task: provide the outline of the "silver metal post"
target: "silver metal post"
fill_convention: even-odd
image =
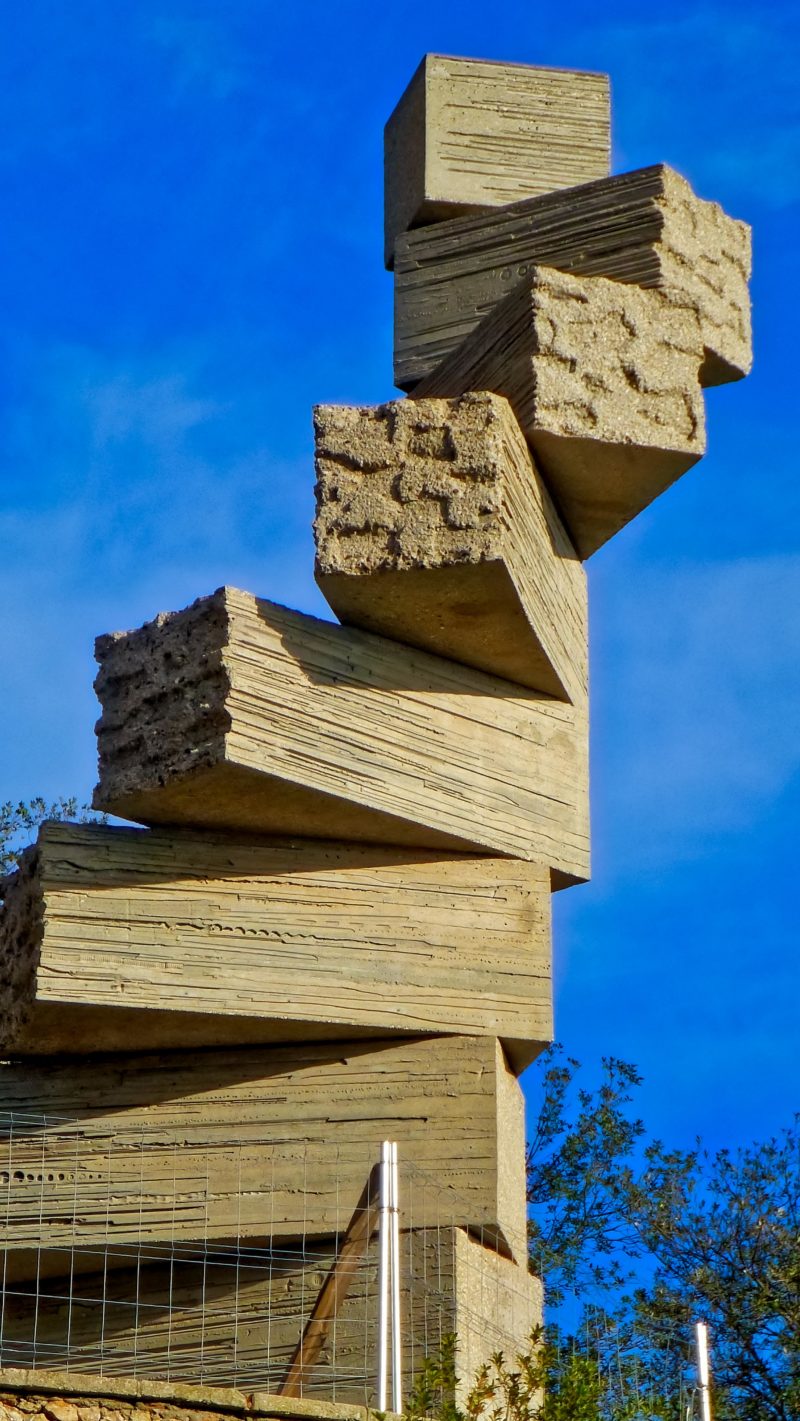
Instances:
[[[391,1224],[390,1247],[391,1280],[392,1370],[392,1409],[397,1413],[402,1412],[402,1376],[400,1294],[399,1198],[398,1148],[396,1143],[391,1144]]]
[[[695,1327],[697,1370],[701,1402],[701,1413],[702,1421],[712,1421],[710,1390],[708,1339],[708,1332],[707,1325],[703,1322],[698,1322]]]
[[[378,1313],[378,1358],[376,1387],[377,1397],[377,1410],[384,1413],[387,1409],[388,1373],[389,1276],[390,1248],[391,1160],[391,1146],[389,1142],[382,1142],[379,1176],[379,1194],[378,1243],[379,1258],[378,1281],[379,1304]]]

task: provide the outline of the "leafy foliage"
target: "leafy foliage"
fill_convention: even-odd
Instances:
[[[87,806],[79,806],[76,798],[61,798],[49,804],[43,797],[35,798],[15,804],[10,801],[0,805],[0,880],[14,869],[23,850],[34,837],[39,826],[47,820],[74,820],[85,822],[100,818]]]
[[[633,1067],[606,1059],[600,1088],[593,1093],[574,1085],[579,1066],[555,1048],[544,1062],[544,1101],[528,1160],[531,1266],[545,1277],[551,1302],[557,1306],[568,1297],[584,1299],[584,1312],[577,1329],[579,1349],[605,1366],[593,1321],[603,1315],[622,1381],[617,1406],[634,1383],[640,1394],[663,1399],[668,1411],[647,1410],[643,1415],[679,1415],[691,1325],[701,1318],[708,1323],[712,1340],[716,1421],[797,1421],[800,1416],[800,1132],[798,1120],[779,1137],[733,1153],[669,1150],[658,1140],[647,1141],[643,1125],[630,1110],[640,1078]],[[586,1300],[599,1289],[606,1294],[604,1310]]]
[[[407,1398],[403,1414],[407,1421],[420,1421],[428,1417],[436,1417],[438,1421],[463,1421],[463,1411],[456,1405],[455,1394],[457,1376],[456,1359],[457,1340],[455,1334],[448,1334],[443,1337],[437,1353],[426,1355],[415,1373],[413,1386]]]
[[[509,1365],[502,1353],[495,1354],[489,1363],[480,1369],[465,1401],[464,1414],[466,1421],[477,1421],[484,1416],[487,1421],[546,1421],[599,1421],[600,1413],[601,1380],[597,1369],[590,1359],[573,1350],[561,1356],[537,1329],[533,1335],[529,1351],[516,1358],[516,1368]]]
[[[516,1358],[516,1367],[511,1367],[501,1351],[480,1368],[461,1406],[455,1403],[456,1367],[456,1335],[445,1336],[438,1355],[426,1358],[417,1376],[404,1413],[408,1421],[421,1421],[425,1417],[435,1416],[438,1421],[525,1421],[599,1421],[600,1382],[597,1370],[589,1360],[574,1353],[561,1365],[539,1328],[532,1335],[529,1350]]]
[[[479,1370],[461,1406],[454,1401],[456,1377],[456,1336],[445,1337],[439,1355],[425,1359],[404,1413],[409,1421],[435,1416],[438,1421],[605,1421],[644,1421],[644,1417],[679,1421],[679,1413],[662,1397],[643,1398],[631,1387],[624,1397],[616,1375],[604,1371],[600,1354],[572,1338],[567,1345],[551,1331],[534,1329],[528,1350],[511,1365],[500,1351]]]
[[[595,1094],[583,1088],[576,1089],[576,1109],[570,1113],[572,1087],[580,1064],[554,1046],[541,1059],[543,1071],[543,1100],[527,1158],[528,1201],[532,1208],[529,1230],[529,1249],[532,1269],[547,1280],[548,1302],[557,1307],[567,1293],[581,1295],[589,1289],[617,1287],[631,1278],[630,1259],[640,1256],[640,1241],[621,1202],[635,1149],[645,1132],[641,1120],[630,1118],[627,1109],[632,1102],[632,1090],[642,1082],[634,1067],[612,1058],[603,1061],[603,1081]]]

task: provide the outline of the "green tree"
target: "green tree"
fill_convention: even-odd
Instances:
[[[543,1103],[528,1159],[531,1267],[541,1272],[556,1307],[567,1297],[582,1299],[585,1307],[572,1339],[580,1354],[595,1358],[602,1373],[620,1378],[616,1398],[607,1386],[600,1413],[617,1416],[635,1390],[649,1409],[631,1415],[680,1415],[686,1392],[687,1349],[693,1323],[703,1318],[710,1326],[717,1421],[797,1421],[800,1416],[800,1132],[797,1119],[780,1137],[733,1152],[667,1150],[659,1140],[649,1140],[631,1108],[640,1077],[632,1066],[606,1059],[599,1089],[590,1092],[576,1083],[578,1064],[554,1048],[543,1061]],[[600,1292],[604,1308],[590,1301]]]
[[[574,1338],[564,1340],[553,1330],[534,1329],[527,1351],[510,1361],[500,1352],[479,1370],[460,1406],[456,1401],[456,1335],[444,1338],[439,1353],[424,1359],[405,1409],[407,1421],[433,1417],[438,1421],[644,1421],[653,1418],[685,1418],[685,1409],[672,1405],[666,1397],[644,1392],[635,1375],[618,1375],[618,1357],[612,1371],[604,1367],[602,1353]]]
[[[49,803],[43,797],[35,797],[31,800],[14,803],[10,801],[0,805],[0,898],[2,894],[2,877],[13,871],[24,848],[34,840],[39,826],[47,820],[77,820],[81,822],[104,818],[95,814],[88,806],[79,805],[76,798],[62,798]]]
[[[561,1354],[556,1343],[548,1339],[540,1329],[535,1329],[527,1351],[510,1362],[500,1351],[479,1369],[460,1407],[454,1399],[456,1386],[456,1336],[452,1334],[443,1338],[439,1352],[425,1359],[417,1375],[404,1412],[407,1421],[419,1421],[432,1416],[438,1421],[601,1421],[602,1382],[595,1362],[574,1349]]]
[[[632,1091],[642,1083],[636,1068],[612,1058],[604,1059],[602,1083],[594,1093],[575,1083],[580,1064],[554,1045],[540,1059],[543,1097],[527,1156],[527,1190],[530,1209],[529,1248],[532,1269],[547,1280],[549,1304],[558,1306],[568,1294],[582,1295],[596,1289],[617,1288],[632,1277],[630,1262],[640,1254],[640,1242],[622,1205],[620,1186],[645,1132],[643,1122],[631,1116]]]

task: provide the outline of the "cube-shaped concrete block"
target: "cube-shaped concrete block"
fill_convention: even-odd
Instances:
[[[449,359],[417,387],[414,398],[453,397],[466,390],[487,389],[509,399],[580,557],[588,557],[699,459],[705,450],[704,401],[697,374],[702,360],[702,339],[697,313],[680,292],[640,288],[599,277],[580,277],[540,266],[478,325]]]
[[[420,848],[488,851],[548,864],[559,887],[588,874],[587,710],[372,634],[320,621],[227,587],[177,614],[162,615],[139,630],[99,638],[97,690],[104,711],[98,725],[100,778],[96,807],[146,823],[405,845]]]
[[[750,370],[752,355],[749,279],[751,259],[750,227],[727,216],[717,204],[698,199],[685,179],[663,164],[521,202],[485,215],[459,218],[409,233],[398,239],[395,267],[395,382],[408,391],[434,372],[496,304],[538,264],[585,275],[601,275],[638,286],[672,288],[698,309],[704,354],[700,377],[705,387],[740,378]]]
[[[8,883],[0,913],[0,1047],[15,1055],[69,1054],[79,1041],[86,1052],[169,1049],[406,1034],[435,1035],[445,1031],[500,1037],[516,1068],[522,1070],[552,1036],[549,875],[546,866],[510,859],[300,839],[286,840],[169,830],[140,830],[104,824],[46,824]]]
[[[404,400],[373,408],[319,407],[315,414],[317,454],[316,581],[341,621],[406,642],[563,699],[584,703],[587,695],[587,604],[585,576],[506,399],[487,393],[473,393],[454,400]]]
[[[480,211],[559,188],[574,186],[608,175],[610,151],[610,95],[607,75],[426,54],[385,127],[385,262],[391,269],[397,235],[414,226],[469,212]]]

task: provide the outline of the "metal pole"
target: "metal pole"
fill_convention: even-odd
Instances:
[[[392,1301],[391,1313],[392,1335],[392,1408],[397,1414],[402,1411],[401,1327],[400,1310],[400,1259],[399,1236],[399,1193],[398,1148],[396,1143],[391,1144],[391,1221],[390,1250]]]
[[[712,1421],[710,1394],[708,1335],[707,1325],[703,1322],[698,1322],[695,1327],[696,1352],[698,1380],[701,1400],[701,1413],[702,1421]]]
[[[389,1142],[382,1142],[379,1176],[379,1199],[380,1203],[378,1226],[379,1261],[378,1280],[379,1305],[378,1316],[378,1359],[376,1389],[377,1393],[377,1410],[383,1412],[387,1411],[389,1294],[389,1259],[391,1180],[391,1146]]]

